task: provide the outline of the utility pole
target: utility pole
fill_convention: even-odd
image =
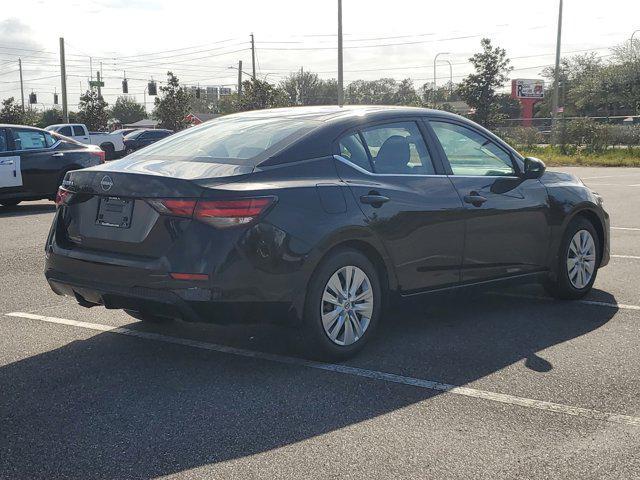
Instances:
[[[338,0],[338,105],[342,106],[344,102],[343,79],[343,44],[342,21],[342,0]]]
[[[560,64],[561,50],[562,13],[563,9],[563,0],[559,0],[559,8],[558,21],[557,36],[556,53],[554,77],[554,89],[552,103],[552,143],[557,144],[557,121],[559,101]]]
[[[249,36],[251,36],[251,41],[252,61],[252,77],[254,81],[256,78],[256,74],[255,53],[255,44],[254,35],[253,33]]]
[[[97,85],[98,97],[100,98],[102,97],[101,92],[101,83],[100,85],[101,79],[101,73],[99,70],[96,72],[97,78],[96,76],[98,84]]]
[[[20,85],[21,93],[22,111],[24,112],[25,107],[24,102],[24,90],[23,81],[22,66],[21,59],[20,57],[18,61],[19,65],[19,71]]]
[[[89,57],[90,65],[90,81],[93,81],[93,77],[92,62],[92,57]]]
[[[301,65],[300,72],[300,80],[299,85],[300,89],[299,94],[299,103],[300,105],[304,105],[304,71],[302,66]]]
[[[238,67],[238,84],[237,88],[238,96],[238,100],[239,100],[242,93],[242,60],[239,60]]]
[[[60,53],[61,80],[62,98],[62,102],[63,118],[64,124],[69,122],[68,110],[67,95],[66,72],[65,58],[64,41],[64,37],[59,37]]]

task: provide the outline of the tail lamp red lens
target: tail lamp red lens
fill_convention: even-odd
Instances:
[[[183,217],[191,217],[197,220],[222,228],[249,223],[265,212],[275,201],[275,197],[257,197],[229,200],[207,200],[173,199],[149,200],[150,204],[158,211],[165,214]]]
[[[61,187],[60,186],[56,194],[55,203],[58,207],[67,203],[71,195],[71,192]]]
[[[207,281],[209,277],[207,274],[184,273],[170,273],[171,277],[176,280],[197,281]]]
[[[105,151],[101,150],[95,150],[90,152],[90,155],[99,157],[100,163],[105,163],[106,159],[106,155]]]

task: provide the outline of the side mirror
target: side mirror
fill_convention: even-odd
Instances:
[[[524,160],[524,168],[523,179],[537,179],[541,177],[546,170],[546,166],[544,162],[538,158],[530,157],[526,157]]]

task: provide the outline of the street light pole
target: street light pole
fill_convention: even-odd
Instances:
[[[436,70],[437,60],[438,56],[442,55],[446,55],[450,53],[448,52],[440,52],[435,55],[433,63],[433,104],[435,107],[436,91],[436,82],[437,84],[436,75]]]
[[[449,84],[450,90],[450,96],[453,90],[453,82],[452,67],[452,63],[448,60],[444,60],[447,64],[448,62],[450,73],[450,86]]]
[[[640,32],[640,29],[636,30],[631,34],[630,42],[630,46],[634,60],[636,57],[636,50],[634,47],[634,37],[636,33]]]
[[[560,69],[561,44],[563,0],[559,0],[559,12],[558,16],[557,39],[556,49],[555,68],[554,74],[555,80],[552,104],[552,143],[556,144],[557,136],[557,123],[559,95]]]
[[[344,102],[343,81],[343,44],[342,21],[342,0],[338,0],[338,105],[342,106]]]

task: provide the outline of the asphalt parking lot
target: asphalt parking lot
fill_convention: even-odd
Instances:
[[[603,196],[612,224],[612,260],[599,274],[593,291],[585,301],[561,302],[548,299],[537,285],[503,287],[470,295],[430,297],[391,310],[374,342],[358,357],[340,365],[313,363],[298,357],[279,328],[269,326],[223,327],[177,322],[165,325],[143,325],[119,311],[80,308],[73,300],[53,295],[42,276],[43,244],[55,209],[51,202],[31,202],[0,212],[0,478],[291,478],[640,478],[640,222],[640,168],[563,168],[576,174]]]

